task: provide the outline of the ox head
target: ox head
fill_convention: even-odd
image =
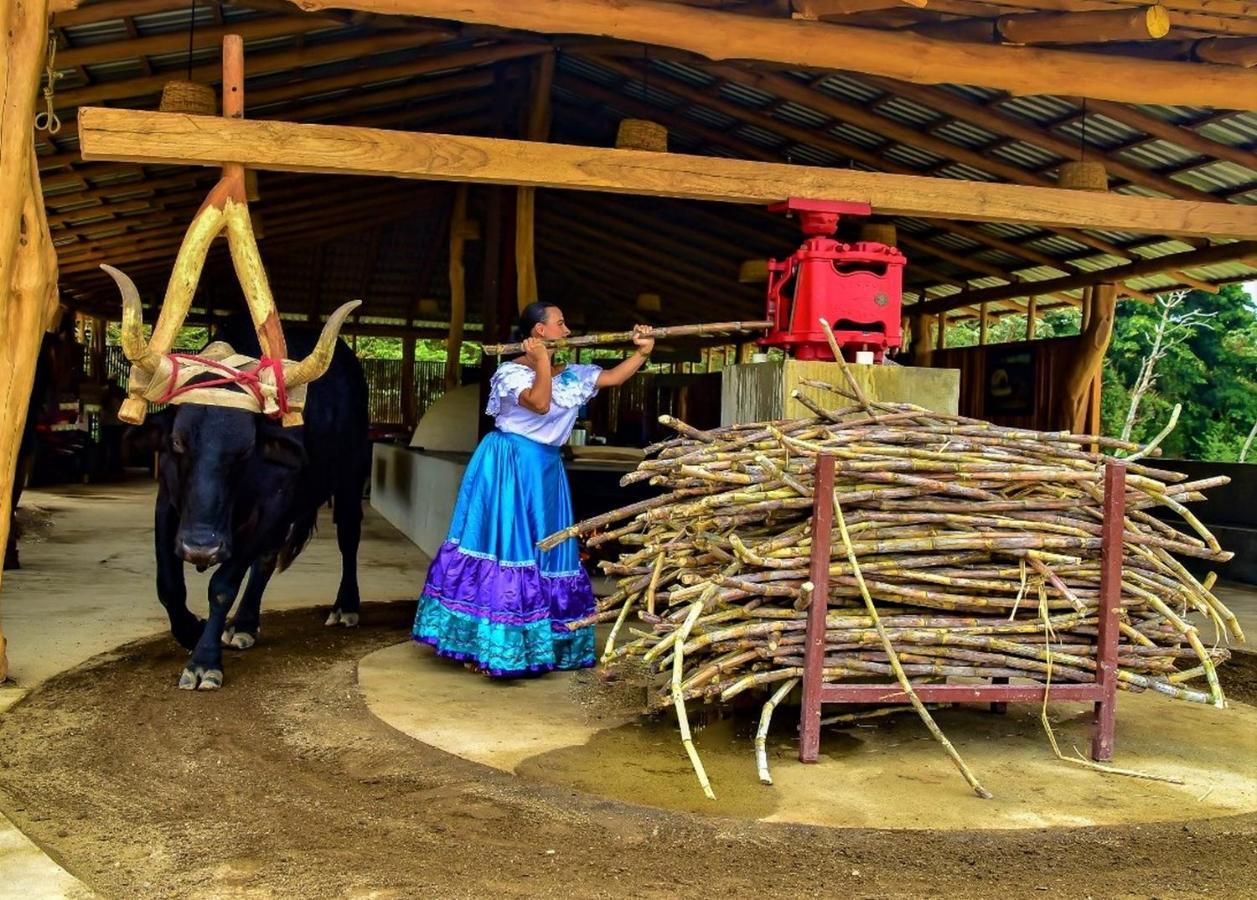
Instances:
[[[284,428],[279,421],[249,409],[204,402],[194,390],[172,401],[179,405],[163,419],[167,433],[161,463],[162,488],[181,516],[174,550],[185,560],[203,568],[223,562],[232,554],[234,536],[258,526],[259,510],[291,493],[305,459],[301,428]],[[125,355],[149,380],[166,378],[173,369],[167,355],[172,337],[161,328],[168,315],[181,325],[188,308],[165,308],[151,342],[144,339],[141,301],[134,283],[117,268],[102,266],[120,287],[123,303],[122,344]],[[300,361],[282,360],[284,382],[290,392],[322,376],[331,364],[343,320],[361,301],[351,301],[331,314],[310,354]],[[278,317],[272,303],[266,316],[252,310],[255,323]],[[259,325],[259,340],[267,346]],[[135,400],[141,407],[147,404],[141,397]]]
[[[301,428],[286,428],[270,417],[240,409],[192,403],[173,408],[168,414],[162,461],[162,485],[167,497],[180,514],[174,549],[181,558],[201,569],[224,562],[232,555],[235,540],[246,539],[257,529],[275,524],[265,511],[272,506],[285,506],[295,489],[300,472],[306,460]]]

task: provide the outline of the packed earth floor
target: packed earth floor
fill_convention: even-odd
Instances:
[[[433,891],[442,896],[676,896],[829,894],[863,897],[1257,897],[1251,873],[1257,861],[1257,814],[1122,827],[985,831],[833,829],[745,821],[654,809],[513,776],[453,756],[395,731],[370,713],[357,681],[357,661],[400,640],[408,630],[424,562],[417,552],[370,515],[364,559],[365,624],[357,630],[327,629],[310,609],[275,612],[276,605],[300,605],[300,587],[329,581],[317,551],[333,537],[326,527],[307,558],[273,585],[290,582],[263,620],[262,645],[227,658],[227,686],[217,693],[183,693],[173,687],[185,654],[165,635],[137,639],[50,678],[26,667],[30,693],[0,718],[0,809],[47,853],[103,897],[405,897]],[[68,582],[91,563],[97,598],[83,616],[110,617],[115,583],[131,609],[121,615],[141,635],[161,627],[144,568],[146,521],[134,521],[131,532],[75,527],[91,520],[69,498],[61,527],[52,508],[22,573],[6,582],[6,614],[36,615],[11,593],[35,582],[51,557]],[[1222,672],[1232,702],[1257,703],[1257,658],[1241,653]],[[88,640],[61,646],[62,656],[98,652]],[[108,576],[110,552],[126,557],[125,569]],[[135,512],[137,487],[115,492]],[[17,659],[31,621],[12,634]],[[111,629],[81,620],[76,627],[86,634]]]

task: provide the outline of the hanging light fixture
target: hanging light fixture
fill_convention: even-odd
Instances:
[[[858,238],[858,242],[877,243],[892,247],[897,246],[897,227],[892,223],[865,222],[861,224]]]
[[[635,305],[636,310],[645,313],[659,313],[661,310],[661,298],[659,294],[655,293],[639,293],[636,298]]]
[[[212,116],[217,114],[217,97],[212,87],[192,81],[192,68],[193,44],[196,16],[196,2],[193,0],[190,13],[186,80],[172,79],[164,84],[158,111]]]
[[[430,321],[439,321],[441,317],[440,306],[438,300],[430,298],[420,299],[418,306],[418,316],[421,320]]]
[[[627,118],[620,121],[616,139],[616,147],[620,149],[634,149],[658,152],[667,152],[668,131],[666,127],[660,124],[646,119]],[[648,75],[649,69],[648,48],[643,44],[643,70],[642,87],[643,103],[649,103],[648,86]]]
[[[740,265],[738,279],[739,283],[750,284],[767,282],[768,278],[767,259],[746,259]]]
[[[1059,166],[1057,180],[1059,187],[1069,189],[1102,192],[1108,191],[1108,174],[1102,162],[1086,160],[1086,128],[1087,104],[1084,98],[1082,109],[1079,160],[1064,162]]]

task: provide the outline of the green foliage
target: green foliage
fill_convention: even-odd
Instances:
[[[1051,311],[1038,318],[1035,335],[1036,339],[1074,335],[1080,333],[1080,311],[1071,308]],[[1012,314],[996,319],[992,317],[988,320],[987,343],[992,344],[1026,341],[1027,319],[1026,314]],[[946,337],[946,346],[951,349],[978,345],[981,328],[977,319],[973,319],[949,325]]]
[[[174,342],[172,349],[179,351],[186,351],[199,350],[204,347],[208,340],[208,329],[203,326],[184,326],[180,330]],[[112,322],[107,325],[106,332],[106,343],[110,345],[119,345],[121,341],[121,324]],[[144,335],[146,340],[151,339],[152,325],[144,324]]]
[[[1162,445],[1167,456],[1216,461],[1236,461],[1244,440],[1257,417],[1257,303],[1238,285],[1228,285],[1217,295],[1194,291],[1188,295],[1183,309],[1217,313],[1209,321],[1210,327],[1198,329],[1190,339],[1171,348],[1157,368],[1157,382],[1142,400],[1131,436],[1134,441],[1148,441],[1165,425],[1176,402],[1184,407],[1177,427]],[[1119,435],[1129,406],[1129,396],[1144,358],[1148,355],[1160,312],[1156,306],[1126,300],[1118,305],[1113,337],[1105,361],[1102,406],[1102,431],[1108,435]]]

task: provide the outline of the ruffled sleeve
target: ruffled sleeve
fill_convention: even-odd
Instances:
[[[597,380],[604,370],[596,364],[573,364],[568,366],[555,378],[552,391],[552,403],[569,409],[579,407],[598,393]]]
[[[485,411],[488,416],[496,417],[501,413],[501,401],[507,397],[516,402],[523,391],[531,387],[535,380],[535,372],[529,367],[517,363],[509,362],[499,366],[490,380],[489,397]]]

